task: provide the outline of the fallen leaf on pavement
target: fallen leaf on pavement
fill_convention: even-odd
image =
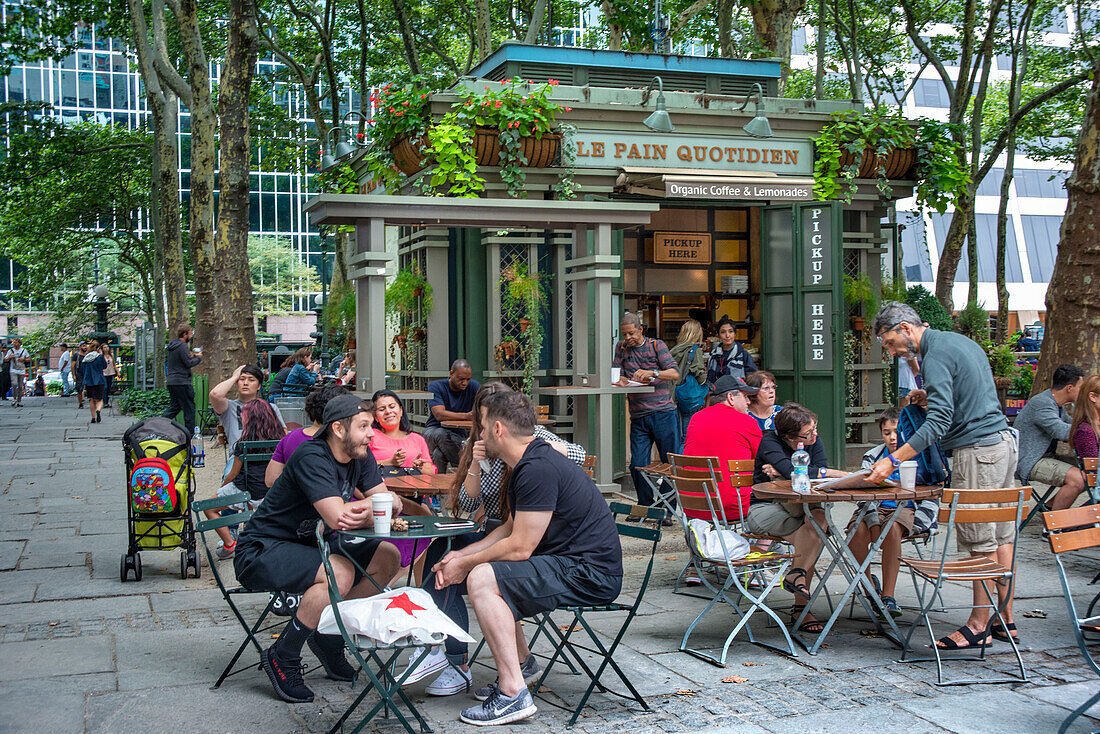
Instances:
[[[678,558],[674,556],[671,557],[665,557],[664,561],[665,560],[671,561],[678,560]]]
[[[734,675],[735,676],[729,676],[722,679],[722,683],[727,683],[742,684],[748,682],[748,679],[743,677]]]
[[[763,663],[748,661],[746,661],[741,664],[746,667],[750,667],[763,666],[764,664]]]
[[[869,628],[865,628],[860,630],[860,635],[867,638],[880,638],[883,636],[877,630]]]
[[[577,631],[582,628],[578,625],[559,625],[558,628],[563,632],[568,632]]]
[[[1023,614],[1024,617],[1032,618],[1045,619],[1047,618],[1047,612],[1038,609],[1025,612]]]
[[[676,691],[674,695],[685,697],[690,697],[696,695],[697,691],[689,689],[682,689]]]

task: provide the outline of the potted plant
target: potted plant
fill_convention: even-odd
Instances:
[[[919,181],[916,193],[918,205],[931,207],[942,214],[950,203],[964,193],[970,180],[969,171],[960,145],[956,142],[955,129],[949,124],[923,118],[915,123],[883,108],[875,108],[861,112],[851,110],[834,113],[832,122],[814,140],[817,157],[815,164],[815,197],[821,200],[838,198],[848,203],[857,189],[855,179],[875,177],[880,191],[886,196],[891,194],[890,179],[915,178]]]
[[[519,321],[521,325],[520,341],[523,353],[523,374],[522,391],[530,393],[535,381],[535,374],[539,368],[544,334],[541,317],[548,300],[547,276],[539,273],[531,273],[526,263],[517,263],[503,269],[500,279],[503,290],[502,306],[504,314]],[[525,329],[522,323],[525,319],[527,324]]]
[[[432,288],[416,265],[398,271],[398,272],[385,291],[385,314],[394,324],[397,330],[392,343],[403,352],[411,335],[415,341],[423,342],[426,338],[426,321],[432,310]]]
[[[414,174],[423,168],[427,143],[426,135],[431,122],[430,101],[432,90],[427,85],[424,78],[417,76],[408,85],[400,86],[387,84],[370,96],[376,111],[374,117],[368,121],[372,126],[371,136],[376,140],[386,141],[386,147],[395,166],[406,175]]]
[[[862,306],[862,314],[853,313],[850,320],[854,331],[862,332],[865,326],[865,315],[876,313],[878,300],[874,285],[867,274],[861,272],[854,278],[845,274],[844,279],[843,290],[845,302],[850,306]]]
[[[993,376],[999,402],[1003,411],[1009,389],[1014,386],[1017,375],[1016,357],[1011,343],[997,344],[988,339],[984,339],[979,342],[985,350]]]

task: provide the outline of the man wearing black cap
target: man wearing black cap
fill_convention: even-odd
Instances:
[[[381,474],[370,450],[372,404],[349,394],[335,397],[324,408],[322,429],[293,453],[283,471],[239,537],[234,563],[237,578],[245,588],[303,593],[295,615],[274,644],[262,653],[261,662],[280,698],[291,703],[311,702],[314,695],[302,679],[301,648],[307,642],[331,679],[352,681],[355,671],[345,660],[341,636],[315,634],[322,609],[328,604],[327,578],[313,535],[318,520],[323,520],[328,528],[345,530],[362,527],[372,522],[370,495],[385,491]],[[358,573],[348,557],[352,558],[383,585],[397,573],[401,555],[393,544],[374,541],[346,545],[331,531],[328,541],[333,552],[332,564],[343,599],[362,597],[378,592],[375,584]]]
[[[741,519],[743,509],[747,512],[751,487],[734,488],[729,480],[727,469],[729,460],[751,460],[755,457],[763,435],[758,422],[749,415],[748,396],[756,394],[759,389],[748,386],[740,377],[725,375],[717,380],[710,394],[707,407],[695,414],[689,424],[683,454],[690,456],[716,456],[722,471],[718,485],[727,520]],[[711,520],[708,514],[687,510],[688,516]]]

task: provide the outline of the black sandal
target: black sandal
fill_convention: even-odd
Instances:
[[[798,628],[798,632],[813,634],[820,634],[824,629],[824,623],[816,619],[805,619]],[[795,623],[806,606],[795,606],[791,608],[791,624]]]
[[[964,625],[956,631],[964,637],[968,644],[964,646],[960,645],[948,635],[937,640],[936,647],[942,650],[962,650],[969,649],[974,647],[983,648],[990,644],[988,640],[988,633],[974,633],[968,626]]]
[[[1019,635],[1012,635],[1008,633],[1017,632],[1017,627],[1015,623],[1007,623],[1006,627],[1002,628],[1000,624],[996,624],[990,625],[990,634],[996,639],[1003,642],[1010,642],[1010,638],[1018,644],[1019,642]]]
[[[781,587],[785,590],[793,594],[800,594],[804,596],[808,599],[811,595],[809,588],[804,580],[800,583],[794,583],[793,579],[801,578],[803,579],[807,578],[807,573],[804,569],[796,568],[787,573],[781,581]]]

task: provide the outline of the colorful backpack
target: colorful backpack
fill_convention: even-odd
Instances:
[[[136,513],[168,514],[180,511],[180,494],[178,483],[183,482],[183,492],[188,492],[187,482],[190,470],[189,453],[190,444],[184,427],[172,420],[157,416],[139,422],[126,431],[123,441],[132,463],[129,479],[129,493],[131,506]]]

